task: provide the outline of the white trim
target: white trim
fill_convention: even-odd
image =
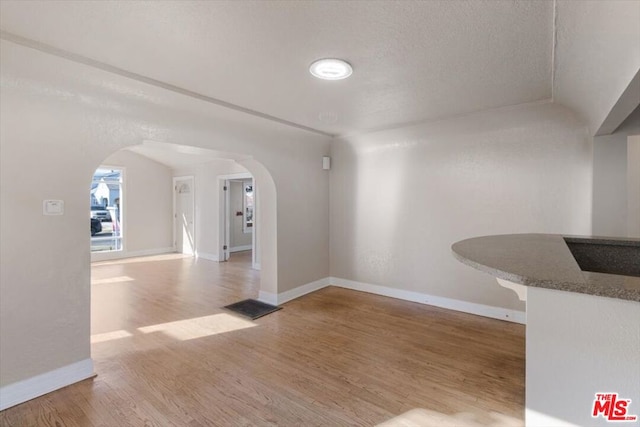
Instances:
[[[287,291],[277,294],[277,300],[278,304],[282,304],[305,295],[316,291],[326,287],[330,285],[330,277],[325,277],[325,278],[308,283]]]
[[[278,305],[278,303],[277,294],[267,292],[263,291],[259,291],[259,293],[258,300],[265,303],[273,305]]]
[[[253,178],[250,172],[242,172],[240,173],[218,175],[218,179],[228,180],[237,179],[246,179]]]
[[[421,293],[359,282],[341,278],[331,277],[330,280],[331,285],[354,290],[366,292],[418,303],[430,305],[447,309],[513,322],[515,323],[526,324],[526,312],[514,310],[499,307],[491,306]]]
[[[196,252],[196,256],[199,260],[200,258],[202,259],[219,262],[219,258],[217,254],[204,253],[200,252]]]
[[[176,223],[177,219],[176,204],[176,177],[173,177],[172,182],[172,186],[171,190],[172,194],[172,241],[173,251],[177,251],[177,242]]]
[[[231,180],[227,179],[223,182],[226,189],[224,192],[224,212],[223,216],[224,220],[224,241],[222,250],[224,254],[224,261],[228,261],[230,257],[230,244],[231,216],[230,211],[231,189]]]
[[[279,305],[326,287],[333,286],[409,301],[467,313],[526,325],[526,312],[475,303],[411,291],[376,285],[333,277],[327,277],[278,294],[260,291],[258,299],[263,302],[274,305]]]
[[[227,260],[227,250],[223,249],[226,244],[226,234],[227,232],[226,228],[227,214],[226,210],[227,202],[227,195],[228,191],[223,190],[226,186],[228,190],[228,183],[226,179],[218,177],[218,237],[218,257],[220,262],[223,262]]]
[[[256,179],[253,177],[252,182],[254,194],[254,219],[251,245],[253,250],[252,255],[252,268],[255,270],[260,270],[259,262],[258,251],[258,244],[257,246],[258,238],[258,215],[259,211],[258,202],[258,194],[257,190]]]
[[[551,82],[551,100],[554,101],[555,99],[555,84],[556,66],[557,60],[556,62],[557,41],[558,37],[557,36],[558,29],[557,22],[557,0],[553,0],[552,36],[551,64],[551,74],[550,78]]]
[[[259,293],[259,300],[273,305],[279,305],[324,288],[330,285],[330,277],[325,277],[325,278],[299,286],[293,289],[277,294],[261,291]]]
[[[640,238],[640,162],[637,160],[640,156],[640,135],[629,135],[627,138],[627,224],[627,237],[636,238]]]
[[[97,262],[129,258],[147,256],[157,255],[169,253],[174,253],[176,250],[172,247],[166,247],[164,248],[157,248],[135,251],[116,251],[94,252],[91,255],[91,262]]]
[[[233,253],[234,252],[238,252],[243,251],[252,250],[252,245],[242,245],[244,246],[239,246],[230,248],[229,251]]]
[[[172,247],[166,247],[164,248],[155,248],[143,250],[134,251],[130,251],[126,252],[127,257],[136,257],[156,255],[169,253],[173,253],[174,251]]]
[[[27,401],[75,383],[95,376],[92,359],[88,358],[81,361],[14,383],[8,385],[0,388],[0,411]]]

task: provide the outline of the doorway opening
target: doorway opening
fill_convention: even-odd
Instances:
[[[222,175],[218,177],[221,196],[219,215],[220,222],[219,226],[221,239],[220,261],[228,261],[241,255],[244,260],[250,256],[252,269],[260,270],[256,243],[258,234],[257,229],[258,225],[256,220],[257,210],[257,192],[256,183],[250,173],[238,173],[229,175]]]
[[[115,196],[109,198],[107,208],[115,207],[116,211],[110,215],[118,218],[121,250],[92,253],[92,261],[96,262],[127,258],[168,254],[178,252],[182,256],[218,262],[227,260],[234,255],[248,267],[260,271],[260,288],[258,298],[273,302],[277,291],[278,252],[277,239],[277,193],[271,174],[264,165],[250,156],[190,146],[147,141],[141,144],[117,151],[103,161],[101,165],[115,165],[111,169],[121,169],[122,190],[119,199]],[[237,205],[232,213],[226,210],[231,207],[222,188],[226,183],[229,188],[240,189],[241,197],[235,198]],[[231,228],[227,232],[226,223],[232,224],[231,219],[235,220],[238,233],[245,241],[231,241]],[[228,252],[224,254],[225,235]],[[126,238],[121,234],[126,224]],[[103,199],[96,197],[95,206]]]
[[[219,307],[240,299],[255,298],[273,304],[277,297],[277,200],[274,180],[264,165],[250,157],[189,146],[146,142],[116,152],[105,159],[103,164],[118,166],[101,168],[121,171],[120,176],[112,176],[114,182],[120,180],[120,193],[107,195],[94,191],[93,205],[107,208],[111,218],[127,224],[127,240],[123,241],[122,228],[120,228],[120,250],[92,253],[91,286],[92,351],[97,360],[108,360],[111,351],[121,351],[122,346],[109,347],[108,343],[119,344],[134,336],[138,339],[146,337],[151,342],[169,338],[173,332],[182,333],[188,318],[175,318],[183,307],[179,284],[186,284],[203,299],[210,299],[212,307]],[[234,252],[229,262],[221,263],[224,231],[220,234],[220,205],[227,207],[225,193],[221,188],[229,180],[237,181],[243,196],[235,212],[241,212],[240,232],[251,237],[251,250]],[[166,311],[152,310],[153,319],[139,313],[140,292],[147,292],[143,288],[152,291],[144,301],[160,300],[180,309]],[[212,289],[210,279],[215,275],[226,291],[220,292]],[[170,333],[160,333],[155,328],[170,328]],[[109,181],[105,174],[96,180]],[[235,244],[234,249],[243,249],[241,244]],[[218,298],[222,295],[228,299],[223,301]],[[117,208],[113,213],[108,210],[112,207]],[[195,325],[200,321],[196,315]]]
[[[123,228],[121,212],[124,206],[124,169],[107,166],[101,166],[94,172],[90,188],[91,247],[91,252],[114,252],[123,250]]]
[[[173,177],[173,247],[176,252],[191,255],[195,255],[196,251],[196,245],[195,222],[194,218],[195,212],[195,197],[194,176]]]

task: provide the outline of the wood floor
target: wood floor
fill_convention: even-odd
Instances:
[[[250,269],[250,254],[235,254],[226,264],[171,255],[95,264],[92,268],[92,355],[98,376],[0,412],[1,426],[277,426],[371,426],[391,420],[388,425],[443,426],[524,425],[524,326],[334,287],[329,287],[285,304],[284,309],[252,322],[226,312],[220,307],[258,294],[259,273]]]

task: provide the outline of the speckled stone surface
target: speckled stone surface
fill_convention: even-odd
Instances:
[[[573,256],[582,270],[586,271],[640,277],[640,242],[630,241],[605,241],[601,239],[581,239],[566,237],[564,239]]]
[[[591,239],[597,243],[624,244],[638,248],[638,260],[640,264],[640,239],[624,239],[583,236],[568,236],[545,234],[515,234],[478,237],[461,241],[452,245],[452,252],[458,260],[470,266],[499,278],[523,285],[620,299],[640,302],[640,277],[582,271],[569,249],[564,238]]]

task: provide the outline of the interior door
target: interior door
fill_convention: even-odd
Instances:
[[[224,204],[223,208],[224,222],[224,231],[222,253],[222,261],[228,261],[230,256],[230,223],[231,219],[230,204],[230,181],[225,179],[223,188],[224,192]]]
[[[194,194],[193,177],[181,178],[175,180],[174,190],[175,210],[174,219],[176,251],[181,253],[194,255],[195,251],[195,237],[194,214]]]

